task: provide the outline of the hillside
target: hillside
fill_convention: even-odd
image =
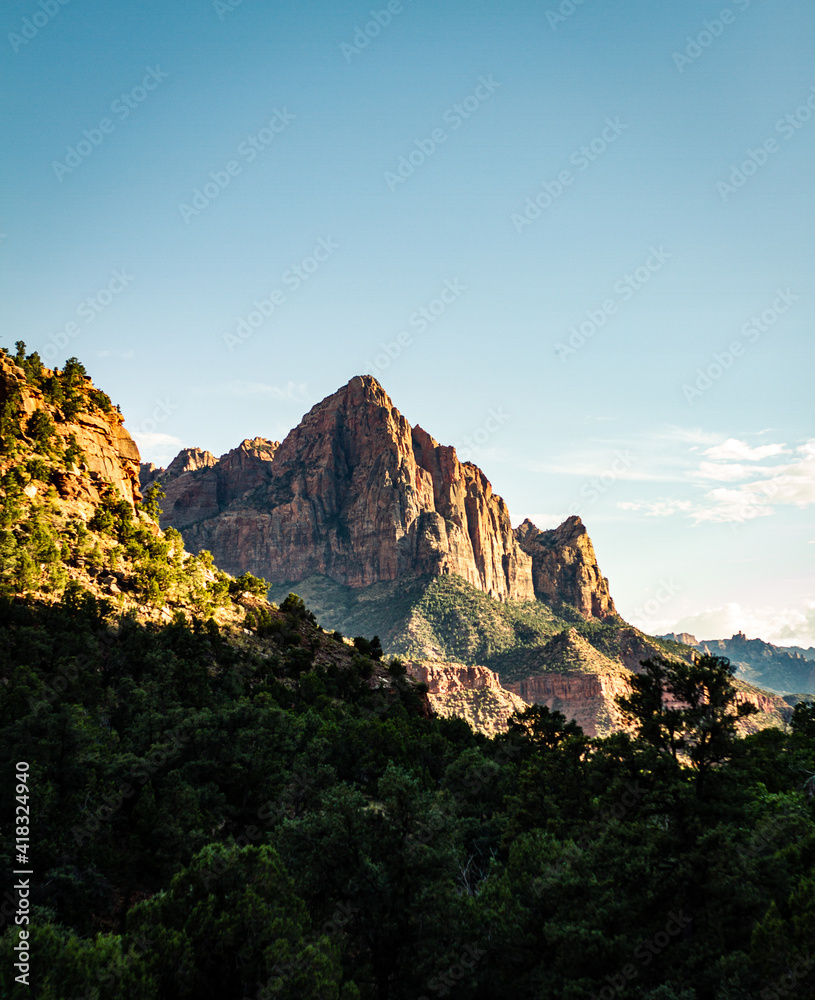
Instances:
[[[634,708],[623,720],[608,714],[613,684],[649,640],[623,624],[531,600],[499,600],[453,574],[420,578],[397,607],[398,579],[355,588],[316,576],[313,592],[352,625],[365,599],[382,619],[390,602],[418,650],[432,643],[500,663],[540,703],[529,708],[488,669],[457,660],[386,659],[376,639],[325,631],[299,596],[266,600],[266,583],[248,572],[230,576],[204,551],[188,552],[178,531],[157,526],[159,490],[133,488],[138,455],[114,404],[88,381],[78,361],[50,370],[20,349],[15,360],[0,354],[0,873],[3,898],[28,920],[11,923],[9,906],[0,907],[0,994],[14,1000],[91,997],[95,1000],[257,1000],[407,1000],[449,992],[465,1000],[596,996],[620,980],[620,961],[670,934],[671,947],[652,950],[615,992],[623,1000],[701,1000],[762,995],[809,947],[815,902],[808,876],[815,858],[815,716],[811,705],[797,705],[788,728],[739,735],[735,711],[745,696],[718,659],[677,667],[698,696],[714,676],[715,704]],[[570,709],[579,699],[589,736],[548,703]],[[246,460],[268,461],[265,446],[249,441]],[[599,697],[584,697],[598,677],[609,689]],[[666,641],[654,647],[682,655],[686,648]]]
[[[282,443],[250,438],[219,458],[198,448],[183,449],[165,470],[146,465],[141,470],[142,489],[159,483],[167,495],[160,522],[181,532],[189,550],[211,549],[217,563],[235,573],[254,572],[271,581],[270,598],[279,602],[291,591],[300,595],[326,628],[348,635],[378,635],[387,654],[419,661],[452,662],[494,670],[505,688],[527,682],[527,690],[544,692],[536,680],[545,673],[556,683],[566,675],[550,641],[572,629],[583,638],[584,667],[607,659],[616,664],[621,684],[650,655],[667,652],[687,659],[692,653],[686,646],[666,644],[636,631],[617,615],[607,579],[602,575],[589,534],[579,517],[570,516],[558,528],[541,531],[528,520],[512,531],[507,507],[478,467],[458,460],[455,449],[441,445],[418,425],[411,427],[376,380],[368,376],[353,379],[311,409]],[[574,705],[561,697],[557,706],[569,717],[580,718],[592,734],[609,731],[610,720],[619,720],[614,700],[622,688],[598,682],[595,687],[596,710],[586,711],[586,695],[575,695]],[[756,695],[762,715],[750,725],[777,724],[790,707],[769,702]],[[560,689],[578,691],[574,684],[563,682]]]

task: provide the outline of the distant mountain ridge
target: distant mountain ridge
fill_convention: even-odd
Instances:
[[[805,650],[799,647],[779,647],[759,639],[750,639],[740,630],[729,639],[709,640],[700,640],[688,633],[670,633],[659,638],[679,642],[705,653],[726,656],[737,669],[738,676],[751,683],[784,694],[811,694],[815,692],[815,649]]]

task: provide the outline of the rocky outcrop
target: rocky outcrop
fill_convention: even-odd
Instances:
[[[541,531],[528,518],[514,531],[521,548],[532,558],[532,577],[536,597],[553,606],[569,604],[586,617],[603,619],[616,614],[607,579],[600,573],[593,546],[586,529],[579,516],[571,516],[556,529]]]
[[[229,505],[249,492],[269,483],[271,475],[271,463],[279,444],[262,438],[246,439],[237,447],[218,459],[209,452],[196,448],[183,449],[166,469],[157,469],[151,464],[142,466],[141,481],[143,490],[154,482],[160,482],[166,497],[161,501],[162,511],[161,523],[162,529],[171,526],[183,532],[220,515]],[[207,544],[199,544],[198,549],[207,548]]]
[[[547,705],[550,709],[560,711],[568,718],[576,720],[587,735],[600,736],[625,728],[625,720],[616,703],[616,697],[630,693],[630,671],[597,650],[572,627],[555,636],[535,654],[536,673],[507,687],[526,702]]]
[[[87,399],[86,406],[68,420],[64,419],[58,406],[47,401],[42,391],[27,381],[25,372],[6,356],[0,356],[0,406],[11,405],[17,408],[21,427],[36,410],[44,410],[53,419],[60,446],[64,449],[72,436],[83,454],[73,475],[70,471],[55,475],[55,485],[63,497],[97,502],[104,488],[109,484],[132,505],[141,495],[139,489],[139,468],[140,458],[137,446],[123,425],[123,419],[117,408],[101,409],[92,402],[93,385],[88,378],[80,391]],[[43,369],[43,377],[51,377],[51,369]]]
[[[544,705],[577,722],[588,736],[604,736],[627,728],[624,717],[616,702],[616,698],[631,693],[626,671],[620,669],[615,672],[594,675],[588,672],[571,674],[549,673],[534,676],[510,686],[525,702]]]
[[[682,644],[692,646],[697,646],[698,640],[691,633],[682,632],[680,633],[669,633],[658,638],[660,638]]]
[[[525,710],[527,704],[521,697],[502,686],[496,674],[484,667],[460,664],[422,661],[406,661],[405,665],[409,676],[427,686],[429,703],[436,714],[446,717],[455,716],[465,718],[473,729],[491,737],[507,730],[509,718],[515,713]]]
[[[506,505],[477,466],[459,461],[454,448],[442,446],[420,427],[411,428],[375,379],[360,375],[313,408],[279,446],[263,455],[265,469],[259,474],[257,456],[244,441],[242,457],[232,452],[207,469],[160,477],[168,496],[163,523],[179,528],[191,550],[210,549],[219,564],[233,573],[249,570],[274,582],[296,581],[321,575],[356,589],[408,576],[455,574],[497,599],[533,600],[532,561],[516,542]]]

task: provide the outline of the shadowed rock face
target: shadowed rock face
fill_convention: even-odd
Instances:
[[[434,711],[441,716],[458,716],[466,719],[475,730],[490,736],[507,731],[509,718],[516,712],[521,712],[528,707],[524,700],[501,685],[497,675],[483,666],[471,666],[458,663],[449,663],[418,661],[406,661],[405,666],[409,675],[427,685],[429,702]]]
[[[211,518],[216,518],[232,503],[248,492],[269,483],[271,476],[271,463],[279,444],[262,438],[246,439],[236,448],[217,459],[210,452],[195,448],[183,449],[165,470],[146,464],[142,465],[141,480],[142,491],[157,480],[162,486],[167,497],[162,503],[161,528],[173,527],[183,532]],[[210,547],[200,544],[198,549]]]
[[[532,558],[532,574],[535,594],[538,599],[553,605],[568,603],[586,617],[604,618],[616,614],[607,579],[601,575],[592,543],[579,516],[571,516],[556,529],[541,531],[528,518],[514,531],[521,548]]]

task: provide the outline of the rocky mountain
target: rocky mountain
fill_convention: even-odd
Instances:
[[[207,452],[186,448],[166,470],[143,469],[142,487],[159,478],[167,494],[162,523],[179,529],[191,550],[210,549],[219,564],[234,572],[249,570],[277,584],[320,576],[357,589],[399,579],[454,575],[497,600],[541,600],[553,606],[570,605],[587,617],[606,618],[616,615],[606,579],[600,573],[591,541],[580,519],[573,516],[555,530],[540,531],[528,521],[514,532],[506,505],[477,466],[459,461],[454,448],[441,445],[418,425],[411,427],[375,379],[361,375],[311,409],[281,445],[255,438],[217,460]]]
[[[454,448],[441,445],[418,425],[411,427],[375,378],[360,375],[315,406],[281,444],[255,437],[219,458],[197,448],[183,450],[166,469],[142,468],[142,489],[158,480],[166,492],[161,523],[180,530],[190,551],[210,550],[218,564],[235,575],[247,571],[271,581],[270,597],[279,602],[294,589],[326,627],[348,635],[379,635],[388,653],[403,656],[430,686],[430,698],[438,712],[460,714],[487,732],[504,725],[513,705],[539,700],[577,719],[590,735],[609,733],[623,724],[614,700],[643,658],[669,649],[620,620],[585,526],[575,515],[556,528],[542,531],[528,520],[513,531],[507,506],[478,467],[459,461]],[[689,648],[672,646],[673,655],[690,656]]]
[[[806,650],[776,646],[759,639],[748,639],[744,633],[738,632],[729,639],[713,640],[698,640],[692,635],[671,633],[661,638],[679,642],[703,652],[727,657],[736,668],[737,676],[755,685],[784,694],[813,694],[815,690],[815,659],[805,657]]]
[[[573,514],[556,529],[541,531],[528,518],[516,529],[515,535],[521,547],[532,559],[533,584],[536,597],[554,606],[567,602],[587,618],[603,619],[616,614],[607,579],[601,575],[592,542],[580,518]]]
[[[253,490],[269,483],[271,476],[271,463],[279,444],[262,438],[246,439],[236,448],[217,459],[210,452],[195,448],[183,449],[166,469],[158,469],[150,463],[141,466],[141,489],[145,489],[159,480],[167,497],[162,503],[161,527],[171,526],[183,532],[188,543],[197,534],[197,527],[218,516],[234,502]],[[198,551],[207,545],[189,545]]]
[[[254,569],[267,576],[289,577],[327,628],[354,635],[380,635],[389,651],[407,658],[412,676],[428,685],[428,704],[441,714],[458,714],[488,734],[504,729],[509,716],[530,701],[542,701],[578,719],[590,734],[609,732],[621,723],[613,699],[642,658],[664,648],[619,620],[584,526],[577,517],[545,533],[527,521],[513,533],[506,506],[480,471],[403,419],[374,379],[356,379],[313,410],[283,443],[250,438],[220,458],[199,449],[184,449],[165,471],[144,465],[137,483],[138,451],[109,398],[93,386],[78,361],[60,371],[44,368],[36,356],[0,357],[0,462],[7,519],[12,526],[2,568],[2,585],[46,599],[76,585],[145,620],[168,621],[175,615],[209,616],[241,643],[257,629],[277,628],[278,613],[255,593],[261,581],[228,576],[202,549],[209,548],[236,574]],[[142,492],[158,481],[165,491],[163,526],[184,533],[162,532],[141,504]],[[332,664],[335,649],[319,631],[309,639]],[[288,581],[281,581],[271,595],[287,608]],[[374,682],[388,688],[390,674],[377,670]],[[776,710],[769,701],[762,709],[768,717]]]

